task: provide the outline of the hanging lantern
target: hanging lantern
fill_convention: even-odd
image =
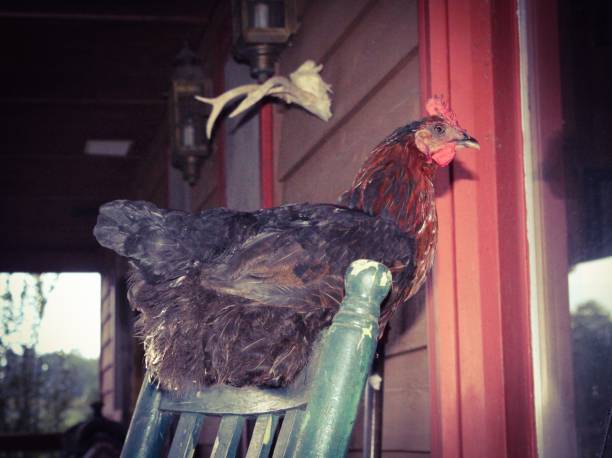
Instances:
[[[236,57],[240,60],[247,61],[251,67],[251,75],[261,82],[274,74],[274,67],[279,55],[291,37],[297,30],[297,17],[295,0],[233,0],[232,7],[234,47]]]
[[[199,176],[199,171],[203,160],[211,154],[212,146],[205,135],[205,126],[210,113],[210,107],[195,100],[195,95],[207,95],[211,93],[212,82],[206,78],[195,53],[185,46],[176,58],[169,100],[170,126],[170,134],[172,153],[172,165],[182,171],[184,179],[191,185],[195,184]]]

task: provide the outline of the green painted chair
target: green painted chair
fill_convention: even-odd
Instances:
[[[216,458],[236,456],[246,418],[255,421],[246,456],[282,458],[289,457],[345,457],[360,399],[374,355],[377,341],[380,304],[387,294],[391,285],[391,275],[386,267],[373,261],[359,260],[350,265],[345,278],[346,296],[330,327],[320,339],[311,362],[291,386],[280,389],[264,389],[253,387],[212,386],[204,391],[187,394],[161,391],[145,377],[121,456],[125,458],[160,456],[167,442],[174,419],[179,416],[168,454],[171,457],[189,457],[193,455],[205,418],[219,415],[221,419],[211,456]]]

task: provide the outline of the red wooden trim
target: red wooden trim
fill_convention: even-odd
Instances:
[[[429,280],[428,303],[428,343],[430,351],[431,446],[433,457],[460,457],[462,445],[461,422],[461,410],[459,388],[459,366],[456,299],[455,287],[438,288],[440,284],[454,285],[455,248],[452,233],[452,202],[451,198],[449,169],[439,171],[436,182],[438,219],[441,229],[437,249],[438,255],[434,273],[436,282]],[[419,48],[420,52],[421,104],[424,113],[425,102],[433,94],[432,86],[436,92],[450,96],[448,66],[445,58],[448,54],[447,8],[445,0],[419,0]],[[447,262],[442,262],[446,256]]]
[[[529,298],[520,105],[518,32],[515,1],[488,2],[483,0],[420,0],[421,61],[422,95],[424,100],[432,93],[446,95],[464,127],[480,140],[482,151],[462,153],[452,167],[441,173],[437,182],[440,235],[430,316],[432,435],[433,456],[456,457],[528,457],[536,455],[529,325]]]
[[[263,105],[260,111],[259,122],[260,120],[260,168],[261,204],[263,208],[269,208],[274,206],[274,159],[273,136],[273,114],[272,105],[269,103]]]

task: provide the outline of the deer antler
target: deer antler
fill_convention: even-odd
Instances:
[[[240,86],[226,92],[215,98],[195,97],[200,101],[212,105],[212,110],[208,120],[206,132],[210,139],[214,124],[223,109],[231,100],[246,95],[245,99],[230,113],[229,117],[234,117],[249,109],[266,96],[271,96],[279,98],[289,104],[297,104],[326,122],[332,115],[330,108],[331,102],[328,94],[332,87],[323,81],[319,74],[323,65],[317,65],[309,59],[287,78],[282,76],[273,77],[262,84],[253,84]]]
[[[212,129],[216,120],[226,104],[230,102],[233,99],[250,93],[257,89],[260,85],[254,84],[249,85],[245,85],[237,87],[226,92],[215,98],[208,98],[200,96],[196,96],[196,99],[202,102],[212,105],[212,109],[207,122],[206,130],[206,134],[209,139],[211,138]]]

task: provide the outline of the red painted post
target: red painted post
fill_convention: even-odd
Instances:
[[[440,234],[429,309],[430,376],[432,416],[432,455],[438,457],[536,457],[531,358],[528,273],[520,105],[518,32],[515,0],[486,1],[482,0],[420,0],[421,93],[424,101],[432,94],[445,94],[462,123],[480,142],[482,151],[461,154],[447,173],[440,173],[436,184]]]
[[[273,139],[273,115],[272,104],[268,103],[263,105],[260,111],[260,170],[261,206],[264,208],[270,208],[274,206],[274,162]]]

